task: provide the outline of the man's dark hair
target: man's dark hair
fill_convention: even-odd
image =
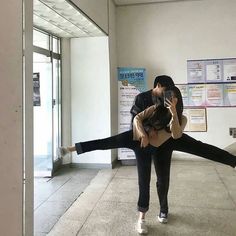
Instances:
[[[173,82],[172,78],[166,75],[159,75],[161,76],[157,76],[154,81],[154,88],[156,87],[158,83],[163,87],[165,87],[168,89],[166,90],[173,88],[171,87],[175,86],[174,82]]]

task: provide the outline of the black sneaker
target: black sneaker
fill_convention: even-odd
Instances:
[[[161,213],[158,215],[158,221],[161,223],[167,223],[168,221],[168,213],[159,212]]]

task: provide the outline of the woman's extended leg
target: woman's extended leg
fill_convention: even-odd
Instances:
[[[134,131],[131,130],[124,132],[117,135],[102,139],[92,140],[84,142],[75,143],[75,146],[71,146],[66,148],[61,148],[60,152],[62,155],[71,152],[76,151],[78,155],[79,154],[97,150],[105,150],[119,148],[126,148],[133,149],[133,150],[138,146],[140,145],[138,141],[133,141],[133,132]]]
[[[133,131],[131,130],[124,132],[117,135],[102,139],[93,140],[84,142],[76,143],[75,145],[77,153],[78,154],[79,154],[96,150],[104,150],[120,148],[128,148],[133,149],[140,143],[137,141],[133,141]]]
[[[197,140],[185,134],[183,134],[181,138],[173,140],[172,138],[171,142],[168,142],[169,145],[173,147],[174,150],[179,151],[185,152],[199,156],[213,161],[228,165],[234,168],[236,165],[236,156],[233,155],[228,152],[217,147]]]

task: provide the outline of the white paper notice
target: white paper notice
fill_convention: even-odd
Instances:
[[[208,82],[214,82],[221,81],[222,79],[221,75],[222,73],[220,64],[208,64],[210,65],[206,65],[206,77]]]
[[[228,84],[224,84],[224,105],[227,106],[236,106],[236,83],[232,83]]]
[[[223,98],[223,84],[206,84],[206,106],[222,106],[224,105]]]

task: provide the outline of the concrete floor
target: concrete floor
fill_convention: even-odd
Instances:
[[[172,236],[236,236],[236,171],[229,167],[211,162],[195,160],[184,160],[178,161],[172,160],[171,181],[169,195],[169,222],[165,225],[159,223],[156,218],[159,208],[155,186],[155,174],[152,170],[151,196],[150,209],[146,218],[149,230],[149,235]],[[137,217],[136,205],[138,193],[136,166],[121,166],[112,170],[108,169],[100,170],[81,195],[62,216],[47,235],[50,236],[83,236],[87,235],[96,236],[120,236],[137,235],[135,228]]]
[[[35,178],[34,185],[34,236],[46,236],[59,219],[70,207],[77,199],[83,192],[89,184],[92,179],[96,176],[99,170],[97,169],[83,169],[75,168],[65,167],[57,171],[56,175],[52,178]]]

